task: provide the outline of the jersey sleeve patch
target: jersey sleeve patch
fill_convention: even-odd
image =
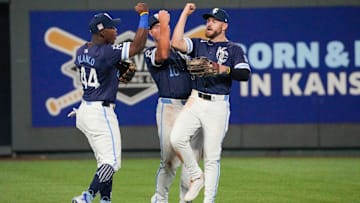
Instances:
[[[124,41],[123,46],[121,54],[121,60],[127,60],[129,58],[129,54],[130,44],[132,42],[125,42]]]
[[[249,64],[245,63],[239,63],[235,65],[234,69],[249,69],[247,70],[251,71]]]
[[[193,44],[192,40],[188,37],[185,37],[184,39],[187,46],[187,47],[186,53],[188,54],[192,52],[193,50]]]
[[[151,60],[151,64],[155,67],[160,67],[161,65],[162,64],[157,64],[155,60],[155,56],[157,48],[154,48],[151,52],[151,56],[150,54]]]
[[[145,57],[145,61],[146,61],[148,68],[149,66],[154,67],[159,67],[162,65],[160,64],[156,64],[155,57],[155,53],[157,49],[156,47],[154,47],[146,49],[144,53]]]
[[[104,48],[104,54],[108,63],[111,64],[116,64],[120,61],[121,61],[129,59],[129,52],[130,42],[124,42],[124,43],[109,45],[103,46]]]

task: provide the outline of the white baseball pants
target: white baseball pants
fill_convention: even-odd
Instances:
[[[117,117],[114,111],[114,105],[112,104],[107,107],[102,105],[102,101],[82,101],[81,105],[76,113],[76,127],[80,130],[85,134],[92,149],[97,162],[98,169],[102,164],[108,164],[113,166],[114,171],[118,171],[121,166],[121,138],[119,126]]]
[[[203,132],[204,146],[203,144],[205,180],[204,203],[211,203],[215,202],[216,195],[220,176],[220,162],[223,140],[228,129],[229,117],[230,116],[229,99],[229,95],[207,95],[207,100],[200,98],[199,91],[193,90],[190,97],[182,110],[175,123],[171,135],[171,143],[183,161],[186,168],[192,179],[198,178],[202,175],[202,171],[196,159],[193,154],[189,143],[190,139],[198,129],[202,128]]]
[[[181,164],[172,147],[170,141],[170,134],[172,130],[173,125],[185,103],[186,100],[173,99],[169,98],[163,98],[159,97],[156,112],[156,116],[160,145],[161,155],[160,166],[157,173],[156,180],[156,191],[152,199],[152,203],[168,203],[168,192],[171,184],[176,174],[176,170]],[[190,177],[186,171],[183,166],[180,181],[180,202],[183,202],[183,198],[188,190],[190,179]],[[194,150],[193,152],[196,160],[200,159],[202,148],[202,137],[197,133],[191,141],[192,147]]]

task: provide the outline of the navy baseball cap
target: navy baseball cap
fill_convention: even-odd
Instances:
[[[159,23],[158,17],[158,13],[157,13],[153,15],[149,18],[149,24],[150,30],[155,24]]]
[[[89,24],[89,28],[91,33],[96,33],[106,28],[111,28],[116,27],[116,25],[120,23],[120,18],[113,19],[108,13],[99,13],[95,15],[94,16],[90,22]]]
[[[211,17],[212,17],[218,20],[223,22],[228,23],[229,19],[229,16],[225,10],[218,8],[213,8],[211,12],[203,15],[203,17],[205,20]]]

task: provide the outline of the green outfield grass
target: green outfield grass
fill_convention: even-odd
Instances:
[[[217,200],[218,203],[249,203],[253,202],[262,203],[287,203],[291,202],[308,203],[339,203],[349,203],[360,202],[360,158],[222,158],[221,176]],[[62,203],[71,202],[71,198],[84,190],[87,186],[96,169],[95,160],[0,160],[0,203]],[[149,203],[154,190],[155,174],[159,163],[158,159],[131,159],[123,159],[122,168],[115,176],[113,190],[113,203]],[[177,176],[170,192],[170,203],[178,203],[178,193],[179,177]],[[193,203],[201,203],[203,198],[201,194]],[[95,202],[99,202],[98,197]]]

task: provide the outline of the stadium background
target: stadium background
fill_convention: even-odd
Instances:
[[[84,12],[88,14],[92,12],[109,10],[119,12],[130,12],[133,8],[135,2],[121,1],[87,1],[83,0],[59,1],[35,0],[31,1],[23,0],[15,0],[7,1],[0,1],[2,33],[0,51],[2,55],[1,65],[2,69],[0,76],[2,97],[0,108],[1,130],[0,153],[5,155],[22,153],[43,152],[74,152],[89,151],[89,147],[85,139],[77,129],[73,126],[66,124],[52,126],[44,125],[44,122],[33,123],[42,114],[37,112],[38,108],[34,99],[42,89],[33,89],[36,84],[33,73],[34,64],[39,64],[39,54],[36,45],[45,42],[36,40],[37,26],[51,22],[51,12],[59,16],[63,12]],[[338,94],[330,105],[326,105],[324,110],[319,104],[312,108],[300,102],[285,109],[300,109],[297,114],[312,112],[338,112],[338,109],[347,109],[346,114],[340,114],[336,119],[331,121],[305,118],[291,122],[270,122],[277,115],[266,113],[269,104],[269,110],[275,106],[288,104],[266,102],[262,103],[261,111],[267,117],[269,122],[257,122],[234,121],[230,126],[228,134],[224,142],[224,150],[237,150],[250,154],[273,154],[290,153],[305,154],[310,151],[320,154],[330,152],[334,154],[357,154],[360,147],[360,129],[358,116],[359,111],[359,95],[348,95],[344,103],[340,98],[344,97]],[[320,8],[327,9],[354,9],[359,11],[360,1],[240,1],[231,1],[194,1],[200,9],[207,9],[217,7],[239,11],[253,9],[259,9],[264,12],[275,11],[286,11],[286,9],[307,9],[316,11]],[[158,140],[156,130],[156,126],[151,124],[141,125],[129,123],[121,127],[124,151],[158,150]],[[184,7],[185,1],[149,1],[148,3],[151,9],[156,10],[160,8],[173,9],[175,13]],[[359,19],[359,12],[349,13],[345,16],[328,16],[329,18],[346,19]],[[347,28],[356,26],[342,21],[334,26],[333,32],[337,32],[343,27]],[[70,22],[69,29],[76,29],[83,32],[84,23]],[[296,23],[302,30],[304,36],[308,36],[309,29],[301,22],[290,22],[289,26]],[[61,65],[68,60],[54,62],[53,73],[62,76],[59,72]],[[340,36],[353,42],[360,39],[352,39],[353,33],[346,34],[343,29]],[[155,104],[150,102],[148,108],[149,112],[155,113]],[[328,33],[323,33],[324,38],[330,37],[326,40],[338,40]],[[352,66],[346,70],[348,74],[355,72],[357,67]],[[319,28],[319,32],[332,30],[329,28]],[[350,59],[351,63],[357,60],[355,54]],[[52,88],[43,85],[44,91]],[[248,117],[246,108],[242,115]],[[176,15],[172,19],[173,23],[178,19]],[[65,86],[54,86],[59,90]],[[246,23],[251,26],[250,18]],[[45,12],[50,18],[44,17]],[[268,36],[273,31],[269,30]],[[47,61],[47,56],[42,58]],[[70,86],[73,81],[68,81]],[[127,112],[131,111],[131,106]],[[232,113],[232,117],[237,116]],[[121,33],[121,27],[118,32]],[[73,122],[68,120],[64,122]],[[133,26],[133,30],[137,27]]]

